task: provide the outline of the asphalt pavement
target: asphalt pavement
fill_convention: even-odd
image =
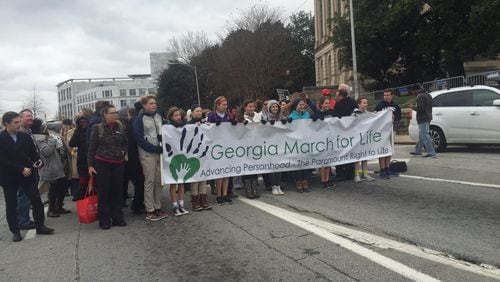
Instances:
[[[72,214],[47,219],[47,225],[56,229],[56,234],[49,236],[35,236],[13,244],[5,219],[5,206],[2,198],[0,202],[0,281],[7,281],[203,281],[392,281],[421,280],[464,281],[500,281],[500,174],[500,150],[496,147],[482,148],[452,147],[434,159],[410,157],[411,145],[398,144],[394,158],[407,161],[409,171],[397,177],[356,184],[350,181],[341,181],[332,191],[319,188],[318,178],[314,177],[312,192],[300,194],[294,192],[289,182],[286,196],[274,196],[266,191],[259,200],[236,199],[233,205],[215,206],[212,211],[194,212],[186,216],[168,218],[160,222],[148,222],[141,216],[132,215],[128,208],[124,209],[128,226],[112,228],[106,231],[100,230],[96,224],[78,224],[73,202],[66,200],[66,207],[73,210]],[[171,212],[166,192],[163,201],[166,210]],[[372,161],[368,167],[372,170],[377,170],[376,162]]]

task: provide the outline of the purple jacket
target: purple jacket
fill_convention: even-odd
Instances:
[[[231,122],[231,120],[228,113],[225,113],[224,117],[220,117],[216,112],[211,112],[208,114],[207,121],[207,122],[211,123],[224,122]]]

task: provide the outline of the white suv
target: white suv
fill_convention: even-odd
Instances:
[[[445,151],[447,144],[485,145],[500,144],[500,92],[498,89],[486,86],[475,86],[471,87],[463,87],[437,91],[429,93],[433,99],[433,119],[430,124],[430,134],[436,151]],[[418,142],[418,127],[416,119],[416,112],[412,110],[412,117],[409,127],[409,132],[411,139]]]

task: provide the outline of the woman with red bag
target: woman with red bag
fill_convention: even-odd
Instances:
[[[108,229],[112,226],[126,226],[122,210],[123,204],[123,196],[122,192],[125,156],[127,152],[127,136],[125,127],[117,120],[117,111],[113,105],[108,105],[103,108],[102,113],[104,118],[103,122],[93,127],[91,132],[88,153],[88,165],[89,175],[94,176],[98,197],[98,212],[99,226],[104,230]]]

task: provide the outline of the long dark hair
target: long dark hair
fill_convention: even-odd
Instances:
[[[248,99],[244,101],[242,106],[238,108],[235,119],[238,122],[244,122],[244,115],[246,106],[251,103],[255,103],[253,99]]]

